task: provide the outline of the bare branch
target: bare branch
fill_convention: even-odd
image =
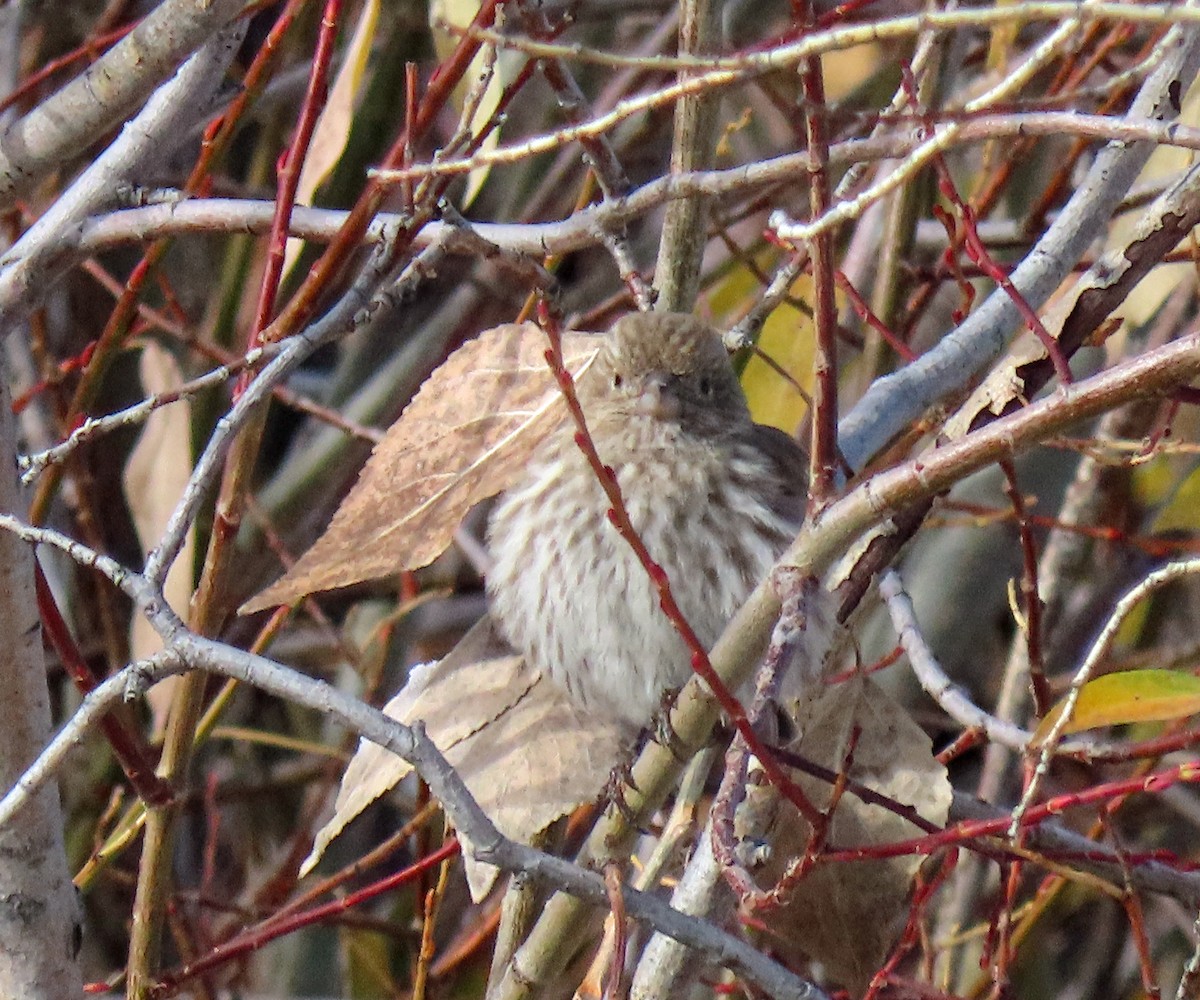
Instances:
[[[114,203],[116,191],[170,149],[193,121],[197,101],[206,103],[218,85],[245,32],[244,22],[225,28],[172,78],[157,91],[140,114],[126,126],[115,142],[77,179],[0,260],[0,335],[4,334],[73,261],[72,246],[76,230],[87,216]],[[231,7],[231,0],[222,0],[222,9]]]
[[[58,168],[132,113],[181,63],[241,11],[246,0],[165,0],[126,37],[87,70],[0,134],[0,205],[8,206],[49,171]],[[198,89],[192,95],[202,107],[209,98]],[[194,114],[197,103],[188,109]]]

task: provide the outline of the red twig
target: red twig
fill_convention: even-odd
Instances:
[[[915,946],[921,938],[921,919],[925,909],[954,869],[958,860],[958,852],[951,850],[931,879],[926,879],[919,876],[905,928],[887,960],[873,977],[862,1000],[874,1000],[886,984],[891,980],[903,959]]]
[[[952,318],[955,323],[961,323],[969,313],[976,296],[975,288],[969,281],[959,259],[958,254],[965,238],[965,230],[959,226],[952,214],[936,203],[932,208],[932,213],[937,221],[941,223],[947,234],[947,245],[941,256],[941,265],[953,278],[961,293],[962,304],[953,310]],[[979,275],[983,276],[982,268],[977,268]]]
[[[152,806],[162,806],[174,800],[173,790],[155,774],[155,760],[141,733],[127,724],[118,713],[109,713],[100,720],[99,726],[132,787],[144,802]],[[35,568],[36,596],[45,636],[57,654],[65,670],[80,691],[86,695],[97,686],[98,680],[80,651],[65,621],[39,564]]]
[[[1200,767],[1193,761],[1153,774],[1094,786],[1052,798],[1027,810],[1023,819],[1022,828],[1035,826],[1042,821],[1056,818],[1066,810],[1092,805],[1102,805],[1119,796],[1141,793],[1152,794],[1180,784],[1200,784]],[[885,845],[835,850],[826,855],[826,861],[851,861],[916,854],[928,854],[941,847],[961,844],[973,848],[971,841],[984,837],[994,837],[1006,834],[1012,817],[1005,815],[991,819],[965,821],[926,836]],[[1071,852],[1063,852],[1055,857],[1067,857]],[[1161,855],[1155,854],[1153,860],[1164,860]],[[1002,844],[994,844],[995,848],[1003,850]],[[1086,856],[1093,860],[1102,855]],[[1111,860],[1106,853],[1104,859]]]
[[[55,74],[81,60],[94,61],[106,50],[135,28],[140,21],[135,21],[87,40],[81,45],[59,57],[50,61],[26,78],[12,91],[0,101],[0,113],[8,109]]]
[[[1023,558],[1023,571],[1020,586],[1025,616],[1025,633],[1028,655],[1029,680],[1036,715],[1041,719],[1050,709],[1054,699],[1045,674],[1041,640],[1043,603],[1039,595],[1037,547],[1030,526],[1023,497],[1020,490],[1015,466],[1011,460],[1004,460],[998,463],[1005,477],[1005,492],[1011,502],[1018,526]]]
[[[984,743],[987,736],[981,728],[972,728],[963,731],[960,735],[935,755],[938,762],[945,765],[967,752]]]
[[[820,813],[816,821],[811,824],[810,834],[803,854],[789,864],[781,877],[769,891],[758,894],[747,902],[751,911],[760,916],[786,904],[793,891],[812,869],[822,855],[835,811],[847,788],[855,750],[861,735],[861,728],[856,723],[850,732],[844,759],[832,785],[828,804]]]
[[[1113,826],[1105,816],[1101,821],[1107,828],[1113,842],[1114,851],[1121,866],[1124,879],[1124,891],[1120,900],[1127,916],[1138,956],[1143,989],[1150,1000],[1161,1000],[1161,990],[1156,981],[1151,944],[1146,930],[1144,913],[1140,898],[1134,886],[1128,856]]]
[[[1046,528],[1078,535],[1098,541],[1115,544],[1123,544],[1155,557],[1167,557],[1200,552],[1200,546],[1195,539],[1130,535],[1122,529],[1115,526],[1071,524],[1050,516],[1034,514],[1027,511],[1025,517],[1030,526]],[[1013,511],[947,497],[942,503],[942,510],[960,512],[976,519],[1002,521],[1013,517]]]
[[[969,256],[998,285],[1004,290],[1021,314],[1027,326],[1044,347],[1062,384],[1070,384],[1074,380],[1067,361],[1058,342],[1047,330],[1035,311],[1009,278],[1007,273],[990,255],[978,233],[974,211],[958,197],[956,191],[954,196],[962,216],[964,229],[965,247]],[[938,184],[943,194],[954,190],[944,161],[939,156],[934,159],[935,166],[942,172],[942,181]]]
[[[1009,980],[1009,967],[1013,957],[1012,932],[1017,901],[1024,870],[1022,859],[1012,858],[1001,864],[1001,879],[1003,887],[1003,896],[998,907],[990,931],[992,980],[998,997],[1006,996]],[[1018,841],[1023,842],[1027,833],[1023,828]]]
[[[311,315],[322,292],[335,280],[360,244],[363,236],[385,199],[385,186],[372,177],[367,183],[341,228],[312,268],[285,308],[263,333],[263,341],[278,339],[301,327]],[[427,86],[414,119],[408,120],[403,131],[384,158],[381,165],[384,169],[393,169],[403,164],[405,156],[425,134],[446,102],[482,44],[474,32],[469,29],[450,56],[437,67]],[[415,209],[403,232],[398,234],[394,252],[401,252],[414,234],[430,217],[431,208]],[[490,27],[505,0],[484,0],[470,28]],[[426,201],[427,205],[434,205],[452,178],[447,177],[433,186]]]
[[[213,949],[207,954],[164,977],[150,993],[155,1000],[171,995],[179,985],[207,971],[261,948],[270,941],[342,913],[351,908],[407,883],[459,852],[458,840],[450,839],[434,852],[402,870],[358,891],[311,909],[278,918],[269,918],[253,928]]]
[[[505,0],[483,0],[477,13],[450,57],[438,65],[427,84],[426,90],[415,117],[407,122],[403,133],[393,145],[383,160],[384,168],[394,168],[403,165],[405,152],[423,137],[463,76],[482,43],[474,29],[491,27]]]
[[[843,272],[837,271],[835,275],[836,282],[846,295],[857,315],[881,336],[884,341],[892,348],[903,361],[908,362],[915,360],[917,356],[913,350],[873,312]]]
[[[202,854],[200,890],[201,896],[216,896],[214,889],[222,818],[218,800],[219,780],[216,773],[209,773],[205,779],[203,798],[205,825],[205,833]],[[202,910],[198,915],[199,929],[203,937],[205,947],[210,947],[212,941],[211,924],[207,914]]]
[[[241,91],[222,115],[205,129],[200,154],[183,188],[186,194],[202,192],[207,186],[211,167],[230,141],[243,113],[269,77],[283,39],[298,13],[310,0],[288,0],[243,79]],[[89,364],[71,402],[71,414],[84,414],[90,409],[105,371],[123,345],[130,325],[137,312],[139,298],[146,280],[166,251],[169,241],[160,238],[147,249],[127,280],[125,288],[97,340],[94,361]],[[30,509],[31,522],[40,523],[57,488],[61,471],[53,468],[41,481]]]
[[[1098,754],[1085,758],[1086,750],[1076,756],[1082,759],[1102,760],[1106,763],[1116,763],[1134,760],[1153,758],[1158,759],[1165,755],[1194,747],[1200,743],[1200,730],[1191,729],[1165,734],[1151,739],[1130,743],[1120,748],[1115,748],[1107,752],[1101,758]]]
[[[1006,272],[992,257],[979,235],[975,211],[960,197],[944,158],[939,152],[930,161],[937,175],[939,190],[958,212],[962,223],[962,235],[964,247],[968,255],[1009,297],[1031,331],[1043,345],[1060,381],[1065,385],[1073,381],[1068,362],[1055,338],[1048,332],[1035,311],[1011,281]],[[916,90],[910,69],[903,67],[903,79],[912,96],[913,104],[917,106]],[[924,130],[927,135],[932,135],[933,129],[927,125]]]
[[[809,776],[832,785],[841,783],[845,789],[865,803],[881,807],[906,820],[919,829],[931,834],[943,832],[943,828],[925,818],[912,806],[885,795],[846,775],[841,775],[800,755],[781,748],[775,748],[774,752],[784,764]]]
[[[342,0],[326,0],[308,81],[292,145],[283,154],[277,181],[277,193],[269,240],[267,263],[260,287],[253,328],[248,339],[248,350],[261,345],[261,336],[272,315],[282,273],[291,218],[303,163],[308,152],[318,117],[327,100],[329,73],[338,24],[341,16]],[[248,375],[243,373],[234,392],[235,399],[248,385]]]
[[[14,398],[11,407],[13,414],[19,414],[38,396],[52,386],[60,383],[67,375],[84,370],[90,361],[96,349],[96,341],[88,344],[77,354],[58,363],[51,377],[40,380],[32,386]],[[77,422],[83,421],[81,416]]]
[[[904,655],[903,646],[897,646],[873,663],[865,667],[855,665],[837,673],[824,678],[823,683],[830,686],[845,683],[855,677],[869,675],[883,670],[895,664]]]
[[[408,168],[412,162],[412,147],[411,128],[417,117],[418,66],[410,60],[405,67],[405,121],[406,125],[400,162],[402,167]],[[411,213],[414,208],[414,186],[411,178],[407,178],[401,185],[403,201],[406,211]]]

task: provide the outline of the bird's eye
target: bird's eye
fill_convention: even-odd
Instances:
[[[617,373],[613,375],[612,382],[614,388],[620,388],[623,384],[623,378],[621,374]]]
[[[699,382],[699,390],[702,395],[707,397],[711,395],[713,391],[713,385],[711,380],[706,377],[702,377]]]

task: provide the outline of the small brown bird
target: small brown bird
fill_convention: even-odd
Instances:
[[[700,639],[709,649],[748,594],[766,575],[801,526],[806,503],[806,457],[796,442],[780,431],[754,423],[717,331],[689,315],[653,313],[626,316],[614,326],[595,364],[578,383],[578,394],[599,456],[616,474],[634,528],[669,578],[676,601]],[[654,586],[636,556],[607,519],[608,499],[575,441],[571,425],[551,439],[520,481],[505,493],[491,516],[487,542],[494,563],[487,582],[492,614],[502,635],[533,665],[545,670],[583,708],[604,713],[635,730],[646,726],[667,690],[683,685],[691,673],[687,648],[660,607]]]

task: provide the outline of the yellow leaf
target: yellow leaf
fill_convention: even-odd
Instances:
[[[826,99],[830,101],[842,100],[867,83],[879,70],[884,61],[883,51],[878,44],[868,44],[825,53],[821,57]]]
[[[1156,535],[1173,531],[1194,531],[1200,524],[1200,469],[1196,469],[1186,478],[1157,516],[1152,530]]]
[[[760,357],[754,356],[747,364],[742,375],[742,383],[755,421],[777,427],[789,434],[794,435],[807,414],[808,404],[794,385]],[[784,305],[773,311],[764,324],[757,346],[807,392],[811,394],[814,351],[814,340],[809,319],[792,306]],[[807,287],[807,279],[802,279]]]
[[[1113,673],[1088,682],[1082,688],[1075,709],[1063,730],[1070,733],[1107,726],[1139,722],[1163,721],[1183,718],[1200,712],[1200,677],[1172,670],[1149,669]],[[1034,745],[1042,742],[1061,715],[1065,704],[1065,699],[1057,704],[1040,723],[1034,735]]]
[[[1168,504],[1172,493],[1179,488],[1177,469],[1172,468],[1173,464],[1170,459],[1164,456],[1159,456],[1149,461],[1134,465],[1132,469],[1132,485],[1136,502],[1145,508],[1161,507]],[[1157,531],[1162,530],[1156,525],[1152,530]],[[1160,512],[1160,518],[1164,515]]]
[[[486,80],[483,92],[468,122],[462,124],[474,135],[478,135],[497,111],[505,89],[519,77],[526,63],[525,55],[513,49],[498,49],[488,42],[482,46],[471,62],[459,86],[455,88],[452,99],[461,112],[464,108],[469,89]],[[431,0],[429,14],[436,54],[442,61],[455,49],[460,40],[460,34],[449,29],[466,29],[479,11],[480,0]],[[489,164],[470,171],[461,205],[464,210],[470,206],[482,188],[491,168]],[[480,144],[479,151],[486,152],[495,149],[499,143],[501,128],[497,125]],[[498,16],[497,28],[503,23]]]
[[[807,413],[807,403],[792,382],[760,357],[755,356],[748,361],[742,373],[741,382],[754,420],[794,435]],[[757,346],[807,393],[811,393],[814,349],[810,320],[796,308],[785,303],[774,310],[765,322]],[[706,299],[706,304],[717,322],[724,325],[743,310],[760,289],[758,278],[745,266],[738,265],[712,287]],[[811,280],[804,276],[795,282],[790,291],[795,298],[806,300],[811,299]],[[770,255],[764,254],[755,262],[769,270],[775,265]]]

